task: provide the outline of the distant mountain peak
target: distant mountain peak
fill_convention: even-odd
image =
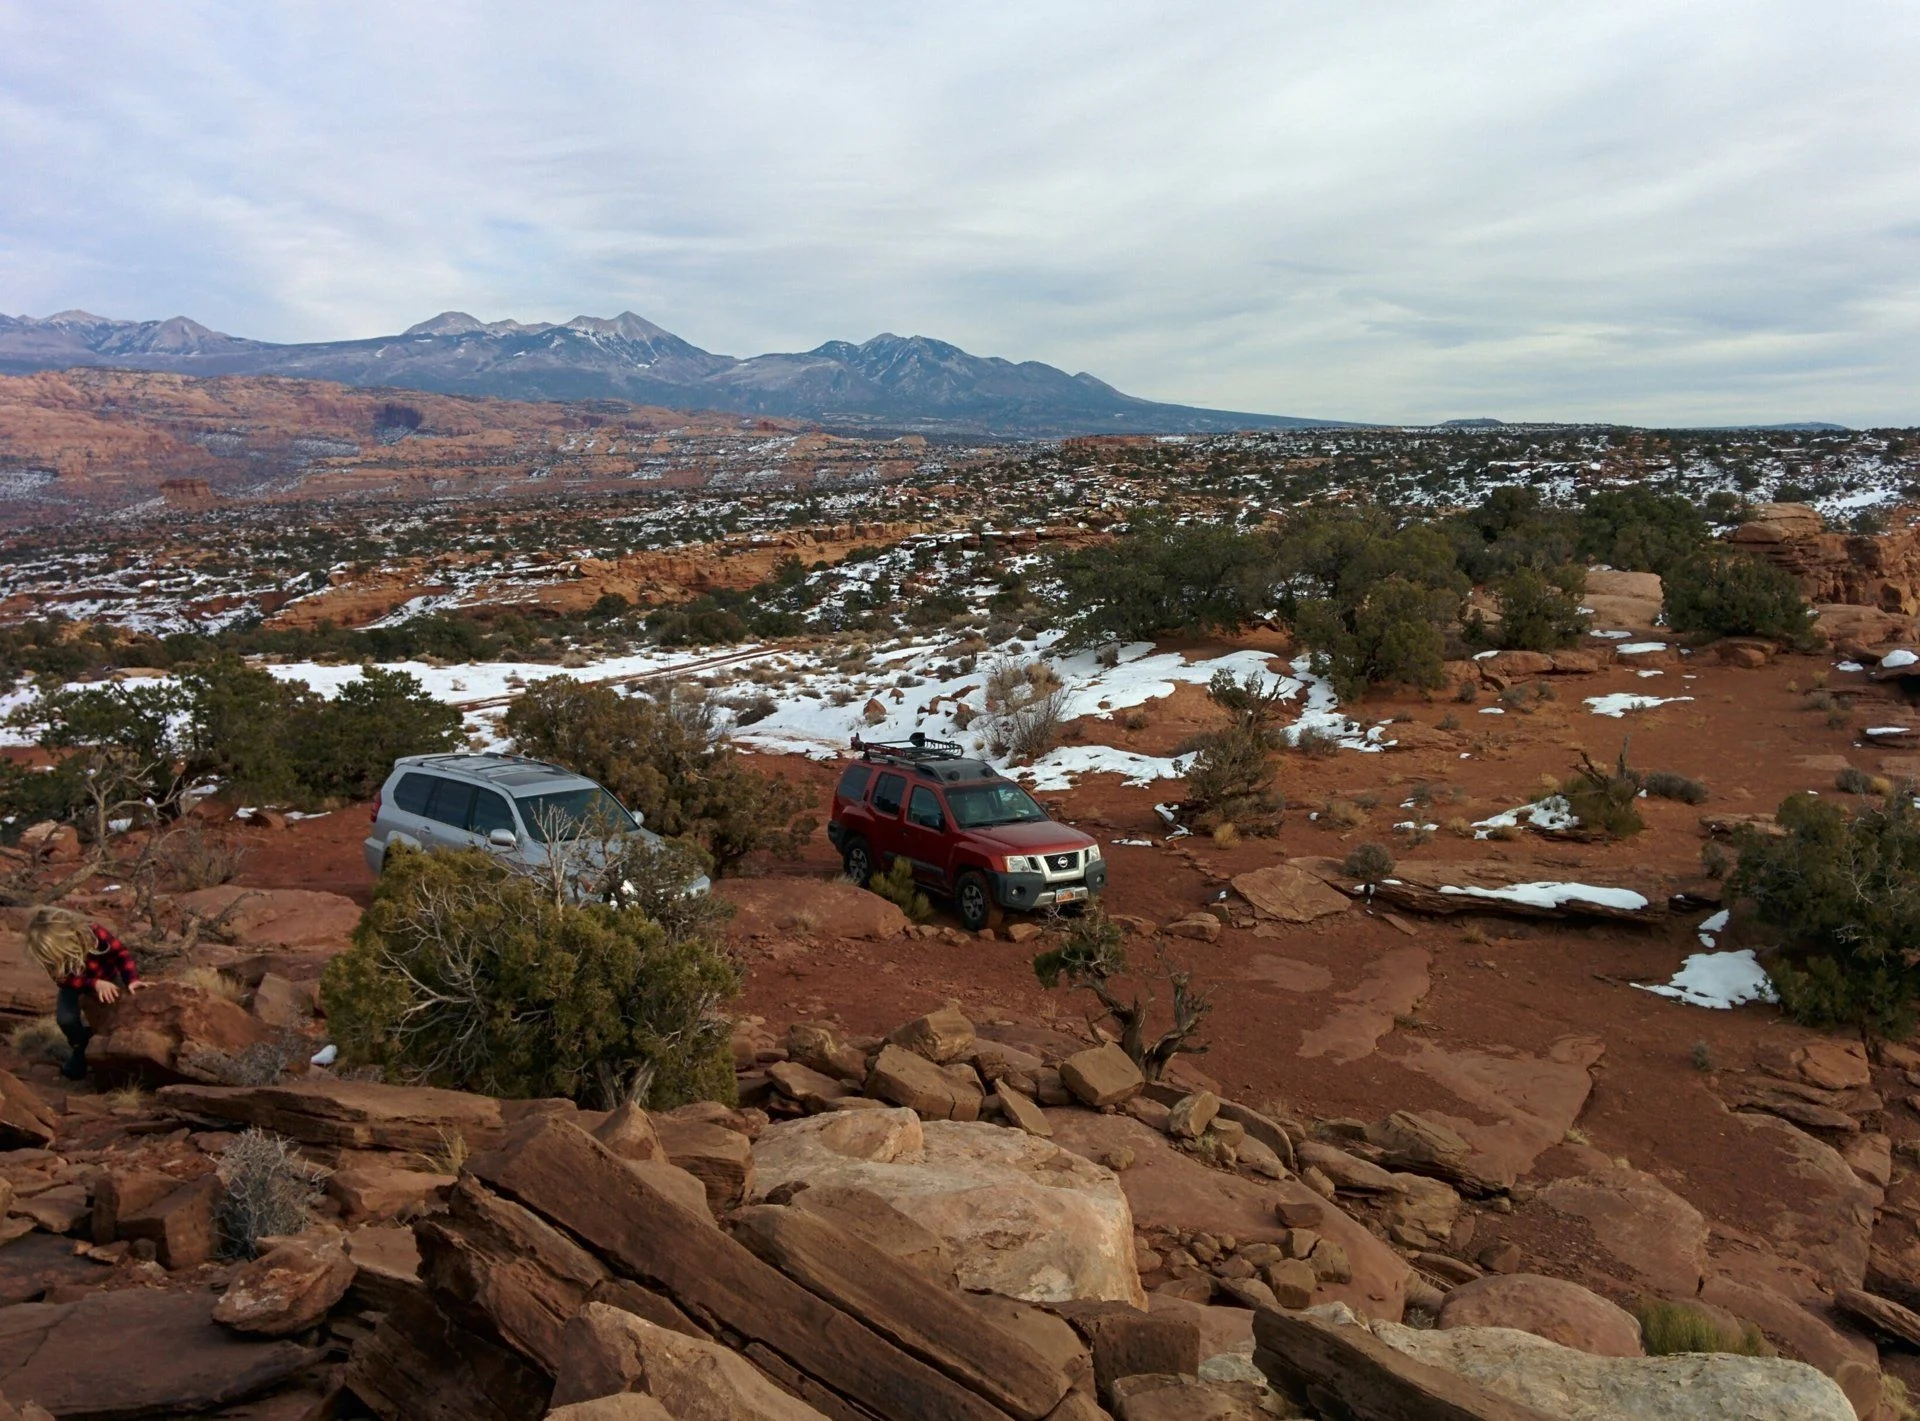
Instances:
[[[1312,425],[1318,421],[1198,409],[1132,398],[1086,373],[1073,375],[1041,362],[982,357],[937,338],[884,331],[858,344],[833,339],[803,353],[778,353],[739,359],[706,351],[628,309],[613,318],[579,315],[561,324],[482,321],[466,311],[446,310],[393,336],[303,344],[269,344],[221,334],[184,317],[131,323],[71,310],[41,320],[0,318],[0,373],[104,365],[210,374],[275,374],[345,383],[527,400],[620,399],[670,408],[790,417],[842,427],[940,432],[969,436],[1045,437],[1090,432],[1192,433]]]

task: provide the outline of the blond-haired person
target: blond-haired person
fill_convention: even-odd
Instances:
[[[145,986],[130,952],[109,930],[69,910],[42,905],[30,918],[25,934],[29,953],[50,975],[58,987],[56,1020],[72,1051],[60,1070],[68,1079],[79,1080],[87,1074],[86,1049],[93,1033],[82,1016],[82,999],[89,993],[105,1005],[118,1001],[123,989],[130,994]]]

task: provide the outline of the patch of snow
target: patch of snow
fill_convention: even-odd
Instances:
[[[1728,910],[1722,909],[1701,922],[1696,928],[1696,934],[1702,945],[1710,949],[1717,947],[1717,935],[1728,926],[1730,915]]]
[[[1890,651],[1882,657],[1879,664],[1884,669],[1898,669],[1913,665],[1920,661],[1920,656],[1910,650],[1902,648]]]
[[[1180,759],[1146,756],[1106,745],[1059,746],[1026,766],[1010,768],[1007,773],[1014,778],[1032,781],[1031,788],[1042,791],[1062,791],[1072,787],[1078,774],[1118,773],[1128,786],[1148,786],[1157,780],[1178,779],[1184,776],[1184,762]]]
[[[1630,632],[1622,630],[1594,630],[1589,633],[1592,637],[1611,640],[1624,640],[1632,636]]]
[[[1477,840],[1489,837],[1487,831],[1498,828],[1518,828],[1523,817],[1529,825],[1548,832],[1557,832],[1575,827],[1578,821],[1564,796],[1555,794],[1538,801],[1496,814],[1473,825]]]
[[[1591,707],[1594,714],[1614,718],[1622,718],[1627,712],[1654,708],[1670,703],[1693,700],[1691,696],[1663,698],[1624,692],[1619,692],[1601,696],[1585,698],[1585,703]]]
[[[1635,655],[1657,653],[1667,649],[1667,644],[1663,642],[1635,642],[1620,646],[1616,650],[1619,655]]]
[[[1474,654],[1472,659],[1476,661],[1485,660],[1498,655],[1498,650],[1487,650]]]
[[[1648,906],[1648,899],[1632,890],[1562,882],[1544,881],[1512,885],[1502,888],[1440,886],[1438,890],[1442,894],[1467,896],[1498,901],[1507,901],[1545,909],[1557,909],[1572,902],[1625,910],[1638,910]]]
[[[1910,727],[1900,726],[1867,727],[1862,733],[1869,736],[1897,735],[1910,733]]]
[[[1153,841],[1149,839],[1115,839],[1109,841],[1110,846],[1155,847]]]
[[[1482,714],[1503,715],[1506,713],[1504,709],[1499,707],[1481,707],[1478,713]]]
[[[1664,672],[1658,669],[1641,669],[1636,672],[1637,677],[1644,679],[1645,678],[1662,676]]]
[[[1668,983],[1659,985],[1633,984],[1642,990],[1698,1006],[1715,1009],[1729,1009],[1748,1002],[1775,1002],[1777,997],[1770,980],[1750,948],[1735,951],[1692,954]]]
[[[1836,663],[1835,668],[1841,672],[1856,673],[1864,671],[1864,665],[1855,661],[1848,660]]]
[[[319,1067],[329,1067],[337,1061],[339,1054],[339,1049],[336,1044],[330,1043],[323,1047],[310,1058],[310,1064]]]

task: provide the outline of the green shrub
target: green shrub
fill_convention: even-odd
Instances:
[[[1394,575],[1377,584],[1360,603],[1346,610],[1327,598],[1300,604],[1295,617],[1296,629],[1314,654],[1315,670],[1329,677],[1342,698],[1356,698],[1371,684],[1396,684],[1432,688],[1444,683],[1445,628],[1452,620],[1460,600],[1456,593],[1423,587]]]
[[[461,743],[462,715],[457,709],[431,699],[417,679],[407,673],[366,666],[357,680],[346,683],[334,697],[311,706],[289,726],[294,764],[302,789],[309,798],[359,800],[373,796],[400,756],[448,751]]]
[[[1092,645],[1107,641],[1149,640],[1165,632],[1200,633],[1234,629],[1270,609],[1276,580],[1273,541],[1269,535],[1208,521],[1181,523],[1165,512],[1149,511],[1133,517],[1127,533],[1111,542],[1065,552],[1054,562],[1059,591],[1056,613],[1066,621],[1075,644]]]
[[[1709,796],[1706,787],[1700,782],[1673,771],[1655,771],[1645,775],[1643,786],[1648,795],[1695,805],[1705,802]]]
[[[1632,836],[1645,827],[1637,808],[1637,799],[1644,785],[1644,778],[1627,764],[1627,747],[1623,744],[1614,769],[1610,771],[1601,768],[1583,755],[1583,762],[1577,773],[1563,781],[1560,791],[1583,831],[1591,836],[1617,839]]]
[[[1865,795],[1873,793],[1875,788],[1874,777],[1854,766],[1849,765],[1837,773],[1835,783],[1838,790],[1845,793],[1856,795]]]
[[[928,921],[932,915],[932,908],[926,895],[917,888],[912,862],[904,857],[896,857],[885,872],[871,874],[867,886],[870,891],[896,905],[911,922],[921,923]]]
[[[1641,1325],[1644,1349],[1648,1356],[1714,1352],[1751,1356],[1774,1355],[1757,1326],[1748,1321],[1729,1327],[1713,1315],[1689,1303],[1655,1299],[1641,1299],[1631,1310]]]
[[[1550,651],[1570,646],[1583,635],[1589,619],[1579,611],[1578,595],[1584,583],[1584,568],[1569,565],[1550,576],[1529,567],[1518,568],[1493,585],[1502,616],[1495,633],[1498,646],[1504,649]]]
[[[1710,533],[1704,516],[1690,499],[1677,495],[1663,495],[1641,488],[1597,492],[1580,511],[1577,555],[1621,569],[1663,574],[1705,546]]]
[[[1794,795],[1781,804],[1777,816],[1785,837],[1746,836],[1726,890],[1728,899],[1751,898],[1759,921],[1778,930],[1786,957],[1769,965],[1769,973],[1785,1010],[1810,1026],[1854,1026],[1876,1035],[1905,1036],[1913,1027],[1915,998],[1920,995],[1920,964],[1912,960],[1911,945],[1920,941],[1920,815],[1909,797],[1897,796],[1849,816],[1838,803],[1809,795]]]
[[[1392,875],[1396,866],[1392,854],[1385,846],[1375,842],[1367,842],[1358,846],[1347,855],[1342,866],[1346,875],[1368,885],[1376,884]]]
[[[1756,558],[1716,551],[1696,553],[1675,565],[1664,576],[1666,623],[1676,632],[1701,632],[1716,636],[1755,636],[1795,642],[1807,635],[1814,614],[1802,596],[1799,585],[1788,573]]]
[[[564,675],[535,682],[510,706],[503,723],[521,753],[557,763],[600,782],[660,835],[693,840],[713,859],[716,874],[724,874],[755,849],[792,857],[815,828],[815,820],[802,814],[812,801],[811,792],[783,778],[759,775],[746,768],[726,737],[715,705],[673,688],[656,697],[623,695],[610,686],[586,685]]]
[[[1186,771],[1187,801],[1194,825],[1207,832],[1227,825],[1243,832],[1266,835],[1277,830],[1284,812],[1284,801],[1275,793],[1277,733],[1274,725],[1282,702],[1281,682],[1252,675],[1238,681],[1225,671],[1216,673],[1207,687],[1211,700],[1231,717],[1226,725],[1203,735]]]
[[[723,953],[698,936],[676,940],[636,908],[560,903],[535,880],[514,874],[486,852],[398,854],[382,876],[348,951],[328,965],[321,993],[330,1028],[348,1062],[379,1067],[391,1078],[509,1097],[562,1096],[603,1109],[631,1098],[656,1109],[702,1098],[733,1099],[730,1024],[718,1009],[738,991],[738,975]]]

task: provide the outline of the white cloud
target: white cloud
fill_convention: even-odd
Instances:
[[[192,316],[242,334],[308,340],[388,332],[447,306],[535,320],[633,308],[705,346],[742,355],[894,330],[938,335],[978,351],[1084,368],[1138,394],[1250,410],[1407,420],[1474,414],[1691,422],[1809,418],[1912,423],[1920,339],[1920,111],[1908,95],[1920,52],[1920,11],[1905,3],[1637,0],[1581,8],[1502,1],[1299,3],[726,3],[225,4],[0,3],[0,309]]]

